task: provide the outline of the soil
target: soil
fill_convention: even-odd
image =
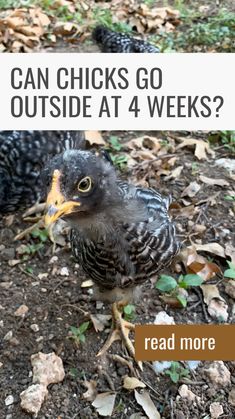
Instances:
[[[0,376],[0,418],[15,419],[27,419],[28,415],[20,408],[20,393],[32,383],[30,356],[40,351],[46,353],[54,351],[62,358],[66,374],[63,382],[49,386],[49,395],[39,414],[37,419],[68,419],[77,418],[86,419],[99,417],[91,402],[83,400],[83,394],[86,390],[84,381],[96,380],[98,393],[115,390],[117,394],[113,418],[117,419],[130,418],[133,413],[140,414],[134,418],[144,417],[144,413],[135,400],[133,393],[122,388],[124,376],[130,374],[128,367],[113,359],[112,354],[117,354],[127,359],[127,354],[119,341],[114,343],[106,355],[99,357],[95,357],[107,337],[108,327],[103,331],[96,333],[91,325],[85,334],[86,338],[85,343],[78,345],[69,337],[70,326],[78,326],[88,319],[90,313],[110,314],[110,306],[92,301],[90,288],[81,288],[81,284],[86,278],[71,255],[68,243],[64,246],[57,246],[54,250],[50,240],[46,242],[42,248],[26,261],[14,266],[9,266],[12,260],[21,258],[16,250],[23,244],[35,244],[35,239],[28,235],[21,241],[13,241],[15,235],[30,225],[23,221],[21,213],[15,213],[13,221],[11,216],[0,218],[0,331],[1,335],[0,346],[1,361]],[[148,183],[164,194],[172,194],[176,202],[182,202],[181,193],[191,181],[198,181],[200,175],[227,180],[230,186],[222,187],[203,184],[198,194],[189,201],[200,209],[193,217],[190,224],[188,217],[176,215],[175,220],[183,246],[188,246],[190,237],[203,243],[217,242],[224,246],[232,241],[234,233],[234,202],[223,200],[228,190],[234,189],[234,183],[227,171],[215,165],[215,160],[222,157],[231,159],[231,151],[221,145],[215,152],[215,158],[198,161],[193,154],[193,150],[186,148],[176,151],[183,169],[179,178],[166,180],[164,176],[154,177],[149,169]],[[191,371],[189,384],[189,388],[202,399],[200,403],[190,403],[179,397],[178,388],[185,380],[174,384],[166,374],[156,374],[153,370],[151,363],[144,363],[143,373],[133,364],[141,381],[145,383],[153,401],[161,414],[162,419],[187,419],[209,418],[209,408],[212,402],[217,401],[223,406],[224,414],[220,417],[231,419],[235,417],[235,407],[228,403],[228,396],[231,386],[215,388],[204,375],[204,370],[207,363],[202,362],[196,370]],[[153,282],[147,281],[143,287],[141,300],[136,304],[136,314],[135,323],[152,323],[157,313],[164,310],[173,317],[176,323],[200,323],[215,322],[208,314],[200,290],[190,289],[188,306],[184,309],[172,308],[161,300]],[[234,301],[224,291],[224,280],[216,276],[211,282],[216,283],[229,308],[229,323],[234,322]],[[116,132],[102,135],[118,135],[122,141],[141,136],[140,132]],[[191,237],[192,229],[192,222],[206,225],[206,230],[202,236]],[[24,318],[15,317],[14,312],[23,303],[30,309]],[[231,373],[231,381],[235,385],[235,366],[230,362],[225,363]],[[227,266],[224,259],[211,255],[223,270]],[[10,395],[14,396],[14,404],[5,407],[5,398]],[[208,198],[217,192],[216,205],[212,206],[208,203]],[[62,267],[67,267],[70,276],[62,276],[60,272]],[[176,276],[173,267],[164,269],[164,273]],[[12,337],[8,340],[2,339],[12,330]],[[31,330],[33,324],[38,324],[38,331]],[[123,176],[133,178],[133,171]],[[197,162],[197,172],[193,171]]]

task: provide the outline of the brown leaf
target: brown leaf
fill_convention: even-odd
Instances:
[[[209,185],[213,185],[222,186],[220,187],[225,186],[229,186],[229,182],[223,179],[214,179],[206,177],[202,175],[199,176],[199,177],[202,182]]]
[[[137,402],[142,408],[149,419],[161,419],[161,417],[151,398],[150,397],[149,393],[145,390],[141,393],[139,393],[135,390],[134,389],[135,398]]]
[[[203,256],[198,254],[195,246],[190,246],[185,249],[181,251],[179,256],[183,263],[185,267],[187,273],[194,273],[200,276],[204,279],[204,281],[208,280],[214,277],[217,273],[221,273],[219,266],[214,263],[210,262],[204,257]]]
[[[85,131],[85,138],[90,144],[91,145],[95,144],[96,145],[106,145],[106,143],[99,131]]]
[[[179,137],[179,139],[181,142],[181,144],[176,147],[176,150],[180,149],[184,147],[190,147],[195,146],[195,156],[199,159],[197,160],[207,159],[207,154],[210,154],[213,158],[215,154],[211,149],[209,143],[204,141],[205,140],[201,140],[189,138],[183,138]]]

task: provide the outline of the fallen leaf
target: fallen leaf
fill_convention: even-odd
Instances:
[[[170,174],[163,179],[167,181],[169,181],[167,180],[179,178],[180,175],[183,169],[183,166],[178,166],[178,167],[173,170],[172,170]]]
[[[203,244],[198,244],[194,243],[193,245],[197,251],[202,251],[206,252],[211,253],[220,257],[225,258],[226,258],[224,248],[219,244],[215,242],[211,242],[213,243]]]
[[[158,411],[149,395],[149,394],[145,389],[143,392],[139,393],[135,390],[134,389],[135,398],[137,402],[143,409],[145,413],[149,419],[161,419],[161,417]]]
[[[127,376],[123,378],[125,379],[124,380],[123,387],[124,388],[128,390],[134,390],[134,389],[139,387],[141,388],[145,388],[146,386],[145,384],[135,377],[131,377]]]
[[[199,176],[199,177],[202,182],[209,185],[215,185],[223,187],[224,186],[229,186],[229,182],[223,179],[214,179],[206,177],[202,175]]]
[[[90,318],[94,327],[94,328],[96,332],[101,331],[102,331],[106,328],[105,327],[109,326],[109,322],[112,317],[111,315],[97,314],[90,314]]]
[[[203,293],[204,300],[208,307],[208,313],[209,313],[211,317],[218,319],[218,320],[226,322],[228,318],[228,307],[224,299],[222,298],[216,285],[215,285],[209,284],[211,285],[201,285],[200,287]]]
[[[199,191],[201,187],[200,186],[196,181],[191,182],[186,188],[185,188],[181,194],[181,197],[187,196],[191,197],[190,198],[195,196]]]
[[[113,411],[115,402],[116,394],[109,392],[106,392],[98,394],[92,404],[96,409],[99,415],[104,416],[111,416]]]
[[[84,393],[83,394],[83,399],[85,399],[87,401],[94,401],[95,397],[96,399],[97,391],[97,382],[94,380],[87,381],[87,379],[84,383],[84,385],[87,389],[88,390]]]
[[[195,151],[194,153],[198,160],[207,159],[207,154],[210,154],[213,158],[215,155],[214,151],[211,150],[209,143],[201,139],[199,141],[198,139],[186,138],[179,137],[178,139],[181,141],[181,144],[176,147],[176,150],[180,149],[184,147],[190,147],[195,146]]]
[[[210,262],[203,256],[198,254],[195,245],[188,247],[180,252],[179,257],[180,259],[183,263],[187,273],[194,273],[200,276],[204,279],[204,281],[208,280],[214,277],[217,273],[221,273],[221,269],[219,267],[216,263]]]
[[[91,145],[95,144],[96,145],[106,145],[106,143],[101,134],[99,131],[85,131],[85,138],[89,143]]]

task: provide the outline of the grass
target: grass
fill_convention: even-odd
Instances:
[[[188,9],[181,5],[182,6],[177,8],[181,11],[180,24],[175,31],[169,33],[163,32],[152,37],[152,40],[161,47],[162,52],[180,52],[184,51],[191,52],[201,52],[209,50],[220,52],[235,52],[235,14],[225,9],[221,9],[215,16],[202,16],[199,12]]]

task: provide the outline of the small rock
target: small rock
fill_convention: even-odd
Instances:
[[[41,288],[41,292],[46,293],[47,291],[47,289],[45,288]]]
[[[216,160],[215,159],[215,164],[218,166],[222,167],[228,170],[229,171],[235,171],[235,160],[233,159],[225,158],[221,158]]]
[[[233,386],[229,394],[228,401],[232,406],[235,406],[235,386]]]
[[[221,415],[223,414],[223,408],[221,404],[217,402],[214,402],[210,405],[210,409],[211,419],[216,419]]]
[[[4,325],[4,321],[2,320],[0,320],[0,327],[3,327]]]
[[[21,401],[21,405],[22,409],[30,413],[37,415],[40,409],[43,402],[47,396],[48,395],[48,391],[45,385],[39,384],[34,384],[29,387],[20,394]]]
[[[201,224],[196,224],[193,228],[194,231],[200,234],[204,232],[205,232],[206,228],[206,226]]]
[[[18,339],[14,337],[12,337],[9,341],[9,343],[13,346],[18,346],[20,343]]]
[[[48,273],[39,273],[38,276],[39,280],[40,280],[44,279],[48,277]]]
[[[16,265],[21,263],[22,261],[19,259],[11,259],[13,260],[9,260],[8,263],[9,266],[12,267],[16,266]]]
[[[230,372],[226,366],[224,365],[223,361],[215,361],[208,366],[210,367],[205,368],[204,371],[205,374],[213,385],[216,386],[226,387],[226,386],[231,384],[230,378],[231,376]]]
[[[0,284],[1,288],[5,289],[9,289],[12,285],[13,282],[11,281],[12,282],[8,281],[10,282],[2,281],[4,282],[0,282]]]
[[[174,325],[175,323],[174,318],[168,315],[165,311],[160,311],[156,316],[154,322],[154,324],[161,325]]]
[[[11,395],[10,395],[6,397],[5,401],[5,405],[8,406],[12,405],[14,402],[14,397]]]
[[[200,361],[187,361],[187,362],[189,369],[194,370],[197,368],[200,363]]]
[[[195,394],[190,390],[186,384],[184,384],[179,387],[178,391],[181,397],[181,398],[185,399],[189,402],[193,402],[198,401],[198,402],[200,401],[200,397]]]
[[[31,356],[31,363],[33,367],[33,383],[38,383],[46,385],[46,386],[50,384],[57,383],[63,380],[65,375],[63,364],[61,358],[57,356],[54,352],[47,354],[40,352]]]
[[[17,310],[14,313],[15,316],[18,317],[24,317],[26,313],[27,313],[29,309],[28,306],[27,306],[23,304],[24,305],[19,306]]]
[[[0,362],[0,368],[4,365],[2,364],[4,363]]]
[[[229,280],[225,285],[225,291],[231,298],[235,299],[235,281],[233,280]]]
[[[69,276],[69,271],[67,267],[62,267],[59,273],[61,276]]]
[[[39,326],[36,324],[31,324],[30,327],[32,331],[37,332],[39,331]]]
[[[58,262],[58,256],[52,256],[52,257],[49,261],[48,263],[50,264],[54,264],[54,263]]]
[[[155,373],[158,374],[162,373],[165,369],[167,369],[171,367],[171,361],[154,361],[152,364],[153,368]]]
[[[8,261],[15,258],[15,249],[13,248],[6,248],[2,250],[0,254],[0,260],[4,261]]]
[[[7,333],[3,338],[4,341],[10,341],[8,340],[12,339],[13,335],[13,333],[14,332],[11,331],[7,332]]]

